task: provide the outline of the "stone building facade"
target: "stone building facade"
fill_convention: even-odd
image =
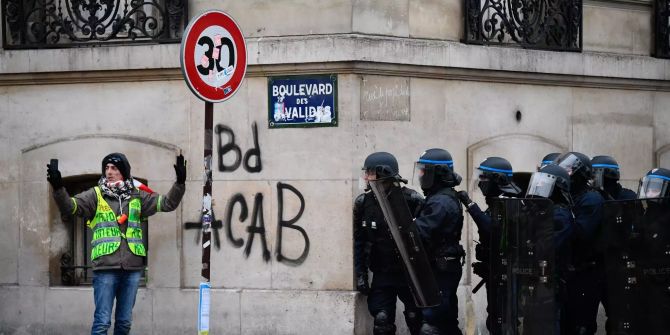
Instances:
[[[464,0],[317,0],[270,0],[227,1],[188,1],[188,18],[208,9],[220,9],[233,16],[246,36],[248,67],[242,87],[230,100],[214,106],[215,142],[214,209],[221,226],[215,230],[219,242],[212,252],[212,334],[365,334],[372,328],[364,300],[354,291],[351,213],[362,162],[371,151],[390,151],[399,159],[401,175],[411,177],[414,162],[425,148],[439,147],[450,150],[465,190],[473,168],[489,155],[508,157],[517,171],[533,171],[541,157],[550,152],[579,151],[591,156],[603,154],[613,155],[621,166],[623,184],[635,189],[639,178],[654,166],[670,167],[670,61],[655,57],[654,1],[648,0],[583,0],[579,51],[537,50],[531,46],[467,44]],[[56,158],[71,190],[95,183],[102,157],[111,152],[124,152],[132,164],[132,173],[158,192],[166,192],[174,180],[173,159],[180,151],[188,158],[187,196],[177,211],[149,218],[149,254],[145,285],[139,292],[132,325],[137,334],[181,334],[195,332],[200,266],[199,230],[187,224],[198,221],[201,201],[204,103],[190,94],[180,70],[179,43],[149,44],[99,44],[70,48],[19,49],[3,44],[0,59],[0,223],[0,334],[86,334],[92,321],[92,291],[81,271],[75,270],[76,287],[63,278],[63,254],[81,251],[81,222],[64,223],[58,213],[44,172],[50,158]],[[274,76],[336,74],[338,121],[335,127],[269,128],[268,81]],[[470,252],[459,291],[460,323],[466,334],[484,334],[484,293],[470,293],[480,279],[470,272]],[[262,169],[217,167],[234,165],[235,153],[222,147],[234,141],[242,154],[258,148]],[[472,251],[476,232],[469,220],[463,231],[462,242]],[[279,225],[293,217],[304,232]],[[264,234],[249,234],[247,227],[264,225]],[[1,35],[8,36],[8,25],[3,22]],[[6,17],[9,6],[0,9]]]

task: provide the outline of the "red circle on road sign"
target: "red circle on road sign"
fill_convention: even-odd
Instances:
[[[238,89],[245,75],[247,62],[246,46],[244,38],[239,27],[231,17],[224,12],[212,10],[204,12],[190,22],[183,36],[181,46],[181,68],[187,84],[193,93],[201,99],[210,102],[222,102],[231,97]]]

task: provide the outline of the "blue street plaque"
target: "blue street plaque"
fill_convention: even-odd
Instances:
[[[269,112],[268,116],[269,128],[337,126],[337,75],[333,74],[315,75],[269,77],[268,82]]]

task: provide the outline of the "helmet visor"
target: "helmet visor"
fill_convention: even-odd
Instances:
[[[603,189],[604,185],[605,168],[595,168],[594,171],[594,175],[592,181],[592,187],[596,188],[597,189]]]
[[[363,168],[359,176],[359,188],[362,192],[363,191],[367,190],[369,187],[369,181],[377,179],[376,177],[376,173],[374,169],[367,169]]]
[[[603,170],[603,177],[606,178],[612,179],[619,180],[620,178],[619,166],[614,164],[593,164],[592,166],[595,174],[595,170],[600,169],[598,170]]]
[[[571,153],[566,153],[558,158],[556,161],[558,165],[566,170],[571,177],[583,164],[579,158],[575,155]]]
[[[668,188],[670,184],[670,178],[665,177],[661,176],[652,175],[648,175],[642,178],[638,192],[638,198],[642,199],[645,198],[656,198],[663,197],[667,196],[668,192]]]
[[[420,163],[416,161],[412,181],[412,185],[419,185],[423,189],[429,189],[433,185],[435,173],[434,172],[435,166],[431,164]]]
[[[475,168],[472,175],[471,180],[469,187],[470,192],[478,192],[480,191],[478,185],[481,180],[482,182],[482,178],[486,179],[483,174],[483,171],[478,168]]]
[[[535,172],[532,176],[530,181],[526,195],[527,197],[532,196],[547,198],[551,196],[556,183],[556,176],[549,174],[541,172]]]

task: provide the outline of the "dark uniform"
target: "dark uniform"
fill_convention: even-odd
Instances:
[[[433,267],[439,286],[442,292],[442,304],[436,307],[424,309],[423,315],[426,322],[437,327],[442,330],[444,334],[461,334],[458,325],[458,311],[457,290],[462,274],[462,261],[465,254],[463,248],[460,244],[461,232],[463,225],[463,216],[461,206],[456,197],[456,192],[451,188],[444,188],[432,193],[428,193],[425,202],[416,218],[417,227],[428,249],[429,257],[434,260]]]
[[[571,152],[558,157],[557,163],[568,170],[571,178],[571,192],[573,204],[572,210],[575,224],[571,236],[571,247],[573,272],[567,275],[567,300],[562,318],[562,325],[561,330],[563,334],[595,334],[597,327],[597,317],[599,305],[603,298],[604,276],[604,264],[602,255],[597,246],[597,238],[601,229],[603,198],[599,192],[591,190],[586,182],[592,178],[592,167],[590,159],[581,153]]]
[[[637,198],[637,194],[633,191],[627,188],[622,187],[621,185],[617,185],[615,189],[607,193],[612,196],[613,200],[632,200]]]
[[[624,200],[631,200],[637,198],[637,194],[632,190],[622,187],[619,182],[620,174],[618,162],[612,157],[603,155],[598,156],[594,156],[591,161],[593,170],[593,188],[598,191],[605,201]],[[607,316],[606,329],[608,334],[613,332],[612,326],[610,318],[610,313],[607,296],[607,286],[610,285],[605,275],[606,270],[603,268],[601,272],[602,278],[600,282],[604,283],[601,288],[601,300]],[[607,243],[607,236],[600,234],[597,244],[600,252],[605,252],[604,247]],[[604,263],[603,266],[608,267]]]
[[[574,196],[573,212],[575,216],[575,223],[572,247],[572,263],[574,267],[574,273],[570,275],[567,285],[568,289],[564,334],[595,334],[597,327],[597,321],[598,308],[602,298],[604,284],[604,267],[602,255],[598,253],[595,247],[596,241],[596,234],[599,230],[602,219],[602,207],[604,200],[597,191],[584,191]]]
[[[385,152],[374,152],[367,157],[362,168],[367,187],[365,193],[358,196],[355,201],[353,213],[354,227],[354,264],[357,290],[364,294],[368,294],[368,308],[370,313],[374,318],[373,334],[378,335],[395,334],[396,329],[395,322],[396,301],[399,297],[405,307],[404,315],[411,335],[418,335],[421,324],[421,314],[416,305],[405,274],[404,265],[380,206],[373,193],[367,185],[368,181],[389,178],[400,178],[397,160],[392,154]],[[413,190],[403,187],[402,192],[410,211],[414,214],[422,203],[423,197]],[[368,268],[373,272],[372,288],[368,287]]]
[[[411,334],[417,334],[421,325],[421,311],[416,307],[405,276],[402,263],[398,251],[380,207],[372,191],[368,191],[356,197],[354,209],[354,256],[355,270],[358,277],[367,276],[368,267],[373,273],[373,280],[368,296],[368,309],[371,315],[376,316],[382,311],[386,313],[387,323],[381,326],[376,319],[375,334],[382,328],[386,328],[388,332],[378,332],[384,334],[395,334],[395,314],[397,297],[401,300],[405,307],[404,316]],[[423,202],[423,197],[416,191],[403,187],[403,193],[412,213],[416,212]]]
[[[493,221],[490,216],[490,212],[488,207],[486,211],[482,211],[476,203],[471,202],[467,205],[466,210],[472,218],[478,228],[479,239],[479,243],[475,245],[475,259],[478,261],[472,263],[473,273],[482,278],[485,282],[486,287],[487,303],[486,312],[487,310],[486,327],[491,335],[495,335],[500,334],[500,329],[493,325],[496,316],[496,312],[494,307],[497,295],[497,285],[490,285],[488,282],[490,271],[491,262],[490,255],[490,251],[492,246],[491,235],[493,227]]]
[[[490,334],[499,334],[501,330],[492,324],[497,316],[495,309],[498,286],[488,284],[491,261],[490,257],[492,245],[491,236],[495,227],[488,208],[483,212],[478,205],[470,199],[466,191],[459,191],[458,196],[459,200],[466,206],[466,210],[474,221],[478,229],[480,243],[475,246],[475,257],[477,261],[472,264],[473,272],[484,280],[486,284],[487,304],[487,313],[486,326]],[[475,170],[472,183],[477,184],[478,188],[485,197],[488,205],[490,200],[500,197],[516,197],[522,192],[512,180],[513,174],[511,163],[506,159],[499,157],[487,157]]]
[[[636,334],[654,335],[667,334],[670,327],[670,261],[670,197],[670,170],[661,168],[651,169],[640,181],[638,195],[639,199],[626,201],[606,202],[605,213],[607,252],[605,256],[607,263],[608,297],[610,312],[606,325],[608,334]]]
[[[462,267],[465,253],[463,248],[460,244],[461,232],[463,225],[463,212],[456,193],[453,187],[459,185],[462,178],[453,172],[453,162],[450,154],[445,150],[436,148],[425,151],[416,163],[420,183],[426,197],[425,201],[418,214],[415,221],[418,230],[431,261],[435,277],[442,294],[440,305],[423,309],[424,322],[420,333],[424,335],[443,334],[462,334],[458,326],[458,307],[457,290],[462,274]]]

